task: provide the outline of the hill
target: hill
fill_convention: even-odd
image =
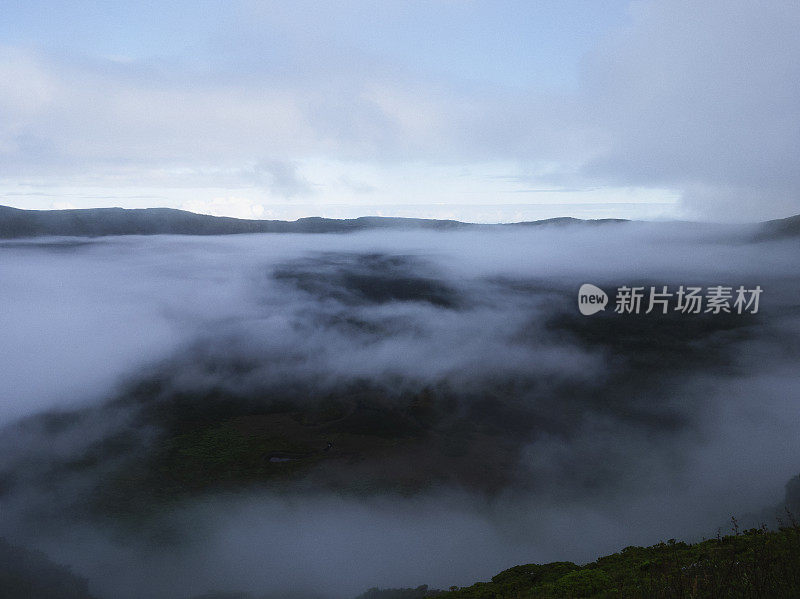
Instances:
[[[583,219],[564,217],[500,224],[482,224],[448,220],[413,218],[367,216],[351,219],[339,219],[316,217],[301,218],[294,221],[242,219],[198,214],[182,210],[163,208],[130,209],[108,208],[53,210],[27,210],[0,205],[0,239],[52,236],[70,236],[93,237],[124,235],[219,235],[269,233],[343,233],[368,230],[388,229],[395,230],[477,230],[547,226],[586,225],[604,225],[626,223],[627,219]],[[757,223],[755,234],[748,234],[753,241],[764,241],[800,236],[800,215]]]
[[[74,576],[68,568],[53,563],[42,553],[25,549],[11,544],[0,537],[0,596],[6,599],[92,599],[86,580]]]
[[[800,237],[800,215],[796,215],[787,218],[772,220],[762,223],[759,231],[756,237],[757,240],[762,241],[794,237]]]
[[[267,220],[250,220],[197,214],[180,210],[164,208],[131,209],[109,208],[57,210],[24,210],[0,205],[0,238],[6,239],[47,236],[77,236],[146,235],[166,234],[179,235],[219,235],[263,233],[340,233],[376,229],[413,229],[442,230],[491,228],[499,225],[483,225],[450,220],[368,216],[351,219],[337,219],[314,217],[302,218],[295,221]],[[619,219],[603,219],[590,221],[568,218],[556,218],[537,221],[516,223],[512,226],[558,225],[584,222],[597,224],[625,222]]]
[[[671,540],[648,547],[628,547],[617,553],[599,558],[594,562],[581,566],[568,562],[520,565],[501,572],[488,581],[444,592],[432,591],[423,586],[417,589],[387,590],[371,589],[356,599],[421,599],[434,596],[440,599],[589,599],[747,598],[768,597],[774,599],[790,599],[800,597],[800,527],[794,523],[773,532],[763,528],[739,531],[734,519],[734,533],[692,544]]]

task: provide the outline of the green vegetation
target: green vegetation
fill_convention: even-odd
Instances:
[[[277,493],[303,487],[365,496],[386,493],[412,495],[434,484],[457,483],[489,494],[507,485],[518,456],[519,443],[507,433],[525,419],[524,407],[495,398],[483,398],[474,411],[456,411],[447,392],[424,391],[399,397],[383,397],[379,390],[368,389],[337,397],[314,400],[255,405],[226,395],[202,397],[171,396],[167,401],[144,404],[142,419],[153,436],[137,439],[130,429],[100,441],[63,466],[61,472],[87,472],[111,463],[85,505],[91,515],[110,518],[116,524],[159,514],[164,507],[205,493],[232,492],[248,489],[268,489]]]
[[[517,566],[494,576],[490,582],[477,583],[469,587],[438,593],[436,599],[623,599],[674,599],[753,598],[790,599],[800,597],[800,526],[794,523],[774,531],[764,528],[739,531],[734,520],[734,534],[691,544],[671,540],[649,547],[629,547],[581,567],[568,561],[541,565],[533,564]],[[379,595],[371,595],[370,599],[384,599]]]
[[[373,588],[358,596],[357,599],[423,599],[427,597],[442,595],[442,591],[429,590],[427,585],[423,585],[416,588],[388,589],[383,589]]]
[[[551,467],[526,461],[524,452],[544,435],[568,442],[585,434],[584,424],[595,417],[666,438],[690,425],[689,418],[670,397],[687,373],[712,368],[734,369],[731,340],[745,341],[754,335],[756,321],[729,315],[618,319],[601,315],[589,321],[576,312],[556,308],[544,326],[521,330],[513,342],[537,347],[545,334],[559,343],[568,341],[594,355],[613,356],[614,366],[599,380],[574,379],[553,381],[532,377],[490,378],[470,388],[442,381],[420,388],[417,383],[396,379],[376,380],[356,378],[323,383],[315,379],[263,377],[261,359],[239,351],[223,352],[224,340],[213,351],[202,344],[183,357],[156,367],[121,388],[119,396],[101,406],[33,417],[25,426],[44,436],[81,435],[81,429],[96,430],[95,422],[121,422],[108,435],[64,457],[56,454],[32,475],[43,489],[64,488],[64,503],[80,515],[135,527],[186,500],[217,493],[309,491],[363,496],[389,494],[408,496],[434,488],[453,487],[490,497],[509,489],[528,489],[555,479]],[[437,287],[414,271],[416,264],[397,257],[366,255],[357,258],[332,255],[286,267],[280,276],[321,299],[337,296],[342,304],[425,298],[433,305],[460,302],[447,285]],[[581,455],[556,482],[562,492],[582,494],[587,488],[614,489],[626,475],[602,454]],[[391,336],[394,324],[370,323],[359,318],[327,315],[323,325],[372,338]],[[9,489],[20,480],[32,480],[10,470],[0,473],[0,485]],[[538,282],[520,286],[520,293],[541,293]],[[89,483],[79,498],[69,489]],[[628,468],[648,467],[634,456]],[[559,291],[556,304],[564,305]]]
[[[0,597],[7,599],[94,599],[88,590],[87,580],[76,576],[66,567],[55,564],[39,551],[32,551],[14,545],[0,537]]]

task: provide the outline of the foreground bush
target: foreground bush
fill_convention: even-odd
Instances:
[[[800,595],[800,527],[796,523],[771,531],[764,527],[740,532],[734,520],[734,533],[694,544],[689,544],[672,540],[649,547],[630,547],[583,566],[564,561],[541,565],[533,564],[517,566],[494,576],[491,581],[438,594],[437,599],[608,599],[612,598],[647,599],[687,599],[750,598],[797,599]]]

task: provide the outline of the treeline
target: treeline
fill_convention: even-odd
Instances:
[[[693,544],[671,540],[648,547],[628,547],[617,553],[599,558],[594,562],[581,566],[568,562],[520,565],[499,573],[489,581],[447,591],[433,591],[424,586],[414,589],[386,590],[372,589],[357,599],[420,599],[434,595],[439,599],[743,599],[767,598],[774,599],[797,599],[800,595],[800,526],[790,518],[791,522],[772,531],[764,527],[740,531],[734,519],[732,533]]]

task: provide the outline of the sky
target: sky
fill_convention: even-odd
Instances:
[[[0,203],[27,209],[169,206],[204,213],[252,218],[349,217],[372,214],[500,222],[559,216],[755,221],[800,213],[800,12],[800,5],[790,0],[761,3],[736,0],[637,2],[439,0],[396,2],[339,1],[59,2],[0,0]]]

